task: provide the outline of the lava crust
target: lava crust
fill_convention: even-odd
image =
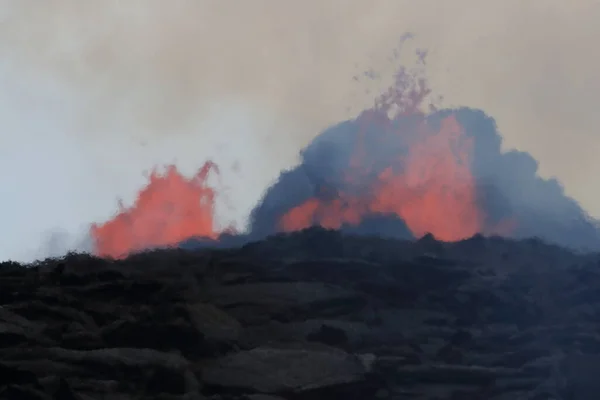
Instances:
[[[231,249],[166,249],[136,254],[115,262],[77,253],[27,266],[9,262],[0,264],[0,399],[244,399],[248,400],[481,399],[596,399],[600,384],[596,376],[600,368],[600,254],[580,254],[536,240],[512,240],[479,236],[453,243],[440,242],[428,234],[417,242],[345,235],[337,231],[314,228],[277,236]]]

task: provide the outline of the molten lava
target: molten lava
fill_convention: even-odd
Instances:
[[[438,239],[449,241],[462,239],[484,230],[483,213],[477,205],[475,181],[470,170],[471,157],[473,149],[472,140],[466,136],[455,118],[451,116],[442,121],[439,131],[435,132],[424,124],[416,135],[409,141],[407,154],[396,159],[393,165],[388,166],[361,190],[358,195],[341,193],[334,199],[321,200],[315,197],[290,210],[281,218],[281,228],[286,231],[298,230],[314,225],[337,229],[346,224],[355,225],[370,214],[392,214],[402,218],[415,236],[419,237],[431,231]],[[352,176],[363,176],[365,171],[373,170],[373,165],[365,165],[364,161],[354,158],[348,171],[348,181],[352,184]],[[399,130],[398,135],[404,134]]]
[[[175,245],[191,237],[206,237],[213,238],[217,236],[214,225],[214,206],[215,192],[206,183],[209,173],[217,167],[209,162],[204,165],[195,176],[189,179],[180,174],[174,166],[168,167],[164,175],[154,171],[150,176],[148,185],[140,191],[134,204],[131,208],[120,207],[120,212],[111,220],[101,225],[94,225],[91,230],[96,255],[105,257],[120,258],[132,252],[154,247]]]
[[[515,226],[505,219],[496,222],[492,227],[485,209],[478,202],[477,182],[473,174],[473,137],[466,134],[459,122],[451,113],[440,121],[432,122],[421,105],[430,93],[423,80],[401,69],[392,88],[377,100],[374,107],[361,113],[352,124],[360,127],[358,136],[338,138],[340,146],[352,153],[349,159],[336,160],[332,179],[321,167],[323,160],[338,157],[338,146],[314,157],[316,168],[309,172],[316,176],[315,193],[311,192],[278,209],[273,230],[292,231],[318,225],[329,228],[338,228],[349,225],[359,226],[361,222],[372,216],[391,216],[402,219],[414,236],[419,237],[429,232],[441,240],[450,241],[459,240],[479,233],[507,233]],[[96,253],[103,256],[121,257],[131,252],[147,248],[174,245],[192,237],[218,238],[213,219],[215,193],[206,183],[207,176],[214,165],[208,162],[193,179],[186,179],[172,166],[164,175],[152,174],[148,186],[141,191],[135,204],[129,209],[122,209],[114,219],[92,229]]]

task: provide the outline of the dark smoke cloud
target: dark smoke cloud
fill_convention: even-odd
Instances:
[[[566,195],[560,183],[554,179],[544,179],[538,175],[538,163],[530,154],[518,150],[502,152],[502,138],[497,129],[495,120],[480,110],[468,108],[444,109],[428,114],[400,115],[390,122],[399,134],[387,135],[379,120],[369,118],[368,113],[330,127],[317,136],[312,143],[303,150],[301,165],[282,173],[276,183],[267,190],[262,202],[253,210],[251,231],[256,238],[278,232],[280,218],[289,210],[312,197],[324,199],[349,190],[365,191],[364,195],[368,196],[369,184],[354,184],[349,189],[345,174],[360,134],[367,136],[367,154],[376,170],[372,173],[377,175],[396,158],[405,151],[405,139],[416,133],[419,125],[425,118],[430,126],[435,126],[452,114],[462,126],[466,134],[473,139],[474,149],[471,170],[475,179],[479,205],[485,212],[488,219],[487,225],[492,225],[511,216],[517,223],[510,235],[518,238],[538,237],[547,241],[579,249],[600,249],[600,232],[597,225],[575,200]],[[381,215],[371,215],[358,226],[343,228],[357,233],[408,238],[410,234],[405,224],[397,217]]]

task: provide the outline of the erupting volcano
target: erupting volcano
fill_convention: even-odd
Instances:
[[[517,151],[501,152],[501,139],[493,120],[481,111],[469,109],[439,110],[425,103],[430,91],[418,71],[402,69],[396,74],[395,85],[377,100],[373,108],[363,111],[356,119],[338,124],[322,132],[302,153],[302,163],[292,170],[283,172],[252,212],[248,236],[253,239],[283,231],[294,231],[316,225],[336,229],[348,229],[356,232],[410,238],[430,233],[444,241],[461,240],[477,233],[506,235],[516,237],[536,236],[569,246],[591,248],[600,245],[600,236],[596,225],[573,199],[566,196],[558,181],[541,179],[537,174],[537,162],[527,154]],[[91,232],[97,254],[117,258],[149,247],[172,246],[192,237],[219,238],[214,222],[215,191],[207,183],[208,173],[216,167],[210,161],[191,179],[186,179],[171,165],[163,175],[154,172],[132,207],[122,209],[113,220],[93,227]]]

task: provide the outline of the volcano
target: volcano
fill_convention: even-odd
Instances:
[[[390,89],[375,100],[372,108],[365,110],[355,118],[335,125],[323,131],[301,153],[301,163],[293,169],[283,172],[252,211],[248,232],[243,234],[243,240],[258,239],[280,232],[289,232],[315,226],[361,234],[400,238],[418,238],[428,233],[443,241],[457,241],[477,234],[506,236],[515,238],[538,237],[547,241],[578,249],[600,249],[600,230],[597,224],[574,199],[567,196],[558,180],[541,178],[538,174],[538,162],[527,153],[515,150],[502,152],[502,139],[494,120],[483,111],[469,108],[441,109],[426,103],[431,91],[419,70],[400,68]],[[223,232],[216,231],[214,221],[215,191],[206,183],[209,172],[218,170],[212,162],[206,162],[195,177],[188,179],[170,165],[164,174],[153,172],[147,186],[141,190],[134,205],[120,210],[112,220],[92,226],[91,233],[97,255],[117,258],[152,247],[175,246],[191,239],[215,243],[223,240]]]

